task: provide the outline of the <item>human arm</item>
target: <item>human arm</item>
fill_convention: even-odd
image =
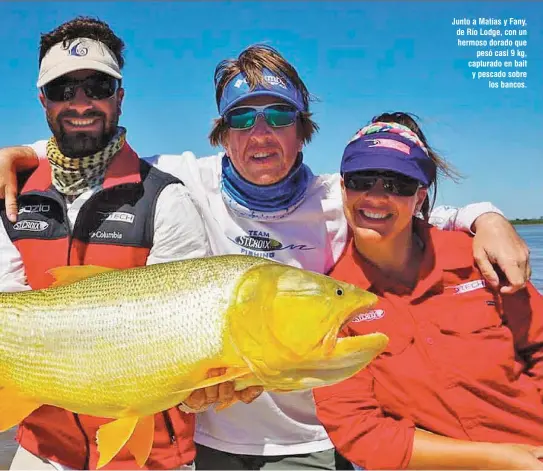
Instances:
[[[490,285],[504,294],[513,293],[523,288],[530,277],[531,272],[528,247],[499,209],[489,203],[483,202],[467,205],[461,208],[457,208],[449,206],[440,206],[434,209],[430,215],[429,222],[439,228],[445,230],[461,230],[475,235],[474,239],[473,250],[474,257],[481,272]],[[503,284],[500,288],[500,278],[493,264],[498,266],[509,284]]]
[[[412,421],[405,419],[396,419],[385,415],[373,392],[374,386],[374,378],[366,368],[356,375],[338,384],[313,390],[318,420],[323,424],[337,451],[348,460],[365,469],[405,469],[409,462],[415,430],[415,425]]]
[[[164,188],[157,201],[154,222],[155,229],[152,247],[147,261],[147,265],[185,259],[206,257],[211,255],[211,250],[201,214],[198,207],[185,186],[181,184],[172,184]]]
[[[8,217],[10,221],[15,222],[18,209],[16,201],[18,191],[17,178],[19,173],[29,172],[37,168],[40,159],[46,159],[46,140],[41,140],[29,145],[0,148],[0,199],[5,197]],[[142,158],[147,163],[181,179],[191,192],[193,198],[201,198],[200,192],[204,191],[200,171],[201,163],[204,163],[204,159],[197,159],[192,152],[184,152],[180,155],[158,155]],[[205,162],[209,167],[209,158]]]
[[[531,269],[529,257],[530,251],[524,240],[519,236],[514,227],[505,217],[496,213],[486,213],[479,216],[473,223],[473,230],[475,234],[473,245],[473,254],[476,262],[483,275],[493,288],[499,290],[501,294],[511,294],[525,287],[531,275]],[[503,274],[502,281],[494,265],[498,266]]]
[[[513,444],[503,444],[458,440],[430,433],[416,428],[414,436],[412,454],[407,469],[534,469],[543,469],[543,463],[537,459],[543,457],[543,447]]]
[[[22,258],[18,250],[10,239],[6,231],[4,224],[0,220],[0,292],[15,292],[29,290],[31,289],[27,282]]]
[[[6,213],[9,221],[16,223],[18,209],[17,205],[18,185],[18,179],[17,174],[33,170],[37,167],[39,162],[37,149],[45,148],[45,141],[39,141],[31,146],[24,146],[8,147],[0,149],[0,198],[5,198]]]
[[[416,428],[414,423],[409,419],[387,415],[381,408],[373,393],[373,378],[367,369],[349,379],[333,386],[315,389],[314,394],[317,410],[317,416],[326,429],[338,452],[350,461],[365,469],[543,469],[543,464],[537,460],[543,449],[524,445],[500,444],[459,440],[438,435]]]

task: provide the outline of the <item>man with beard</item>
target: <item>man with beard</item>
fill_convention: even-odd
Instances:
[[[182,181],[147,165],[126,142],[126,129],[118,125],[124,91],[121,86],[124,44],[105,23],[93,19],[78,17],[41,36],[39,80],[39,97],[53,135],[46,143],[47,156],[22,187],[17,223],[10,223],[2,207],[0,230],[0,292],[46,288],[54,281],[47,272],[51,268],[64,265],[97,265],[120,269],[209,255],[209,245],[201,217]],[[109,420],[72,413],[52,406],[43,406],[24,419],[16,434],[20,445],[10,469],[95,469],[97,462],[96,430]],[[190,466],[194,458],[193,432],[194,416],[174,408],[156,415],[153,448],[146,466],[155,469],[178,469]],[[114,469],[134,469],[139,468],[131,454],[124,448],[107,467]],[[230,391],[221,390],[229,401],[233,395],[233,385]]]

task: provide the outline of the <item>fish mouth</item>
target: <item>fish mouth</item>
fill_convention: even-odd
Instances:
[[[340,316],[340,322],[332,329],[329,332],[324,338],[322,344],[325,357],[329,357],[333,352],[337,344],[340,339],[339,334],[349,323],[359,315],[368,311],[377,303],[378,299],[373,293],[366,292],[364,301],[361,305],[360,301],[354,306],[346,310],[346,313],[342,316]]]
[[[319,364],[313,366],[318,372],[318,384],[312,387],[323,386],[344,380],[352,376],[360,371],[379,355],[383,352],[388,344],[388,337],[384,334],[377,332],[375,333],[358,336],[338,338],[336,346],[332,354]]]
[[[323,357],[318,361],[313,360],[310,364],[302,365],[299,370],[301,374],[306,374],[311,377],[310,371],[314,371],[314,387],[323,386],[337,382],[352,376],[364,368],[387,347],[389,339],[386,335],[378,332],[364,335],[343,337],[339,336],[342,330],[357,316],[368,311],[377,303],[378,299],[374,294],[368,292],[363,304],[358,303],[355,307],[349,309],[341,322],[329,332],[323,341]]]
[[[375,333],[358,336],[338,338],[334,349],[330,355],[298,365],[292,377],[274,386],[279,390],[295,390],[316,388],[331,385],[347,379],[358,373],[380,354],[384,351],[388,343],[388,337],[384,334],[377,332]]]
[[[344,380],[354,375],[360,371],[385,350],[389,340],[387,336],[379,332],[364,335],[343,337],[338,337],[342,329],[358,315],[371,309],[379,299],[371,293],[367,293],[363,303],[358,302],[352,309],[346,309],[347,314],[339,317],[340,321],[329,332],[323,340],[320,348],[313,353],[307,360],[297,364],[296,369],[291,372],[291,377],[284,377],[280,384],[275,384],[278,390],[310,389],[334,384]]]

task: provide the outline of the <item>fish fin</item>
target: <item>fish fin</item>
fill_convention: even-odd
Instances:
[[[234,380],[242,377],[248,374],[252,374],[249,368],[243,367],[245,368],[230,367],[232,368],[227,368],[224,374],[220,376],[211,377],[203,380],[195,385],[194,387],[185,389],[178,391],[178,393],[185,392],[189,393],[195,390],[212,386],[225,382]]]
[[[0,388],[0,432],[3,432],[18,424],[35,410],[42,405],[33,400],[24,397],[19,394],[15,388],[8,387]]]
[[[149,456],[152,448],[154,437],[154,429],[155,425],[154,416],[153,415],[140,418],[130,439],[128,440],[127,445],[128,449],[134,457],[138,466],[143,467]]]
[[[51,287],[55,287],[67,285],[105,272],[117,270],[116,269],[91,265],[83,265],[79,266],[62,266],[53,268],[47,271],[54,277],[55,281],[51,285]]]
[[[235,390],[238,391],[245,389],[251,386],[262,386],[263,384],[262,380],[261,380],[253,374],[248,374],[236,379],[235,382]]]
[[[238,402],[239,402],[239,399],[237,397],[233,397],[230,401],[217,404],[214,409],[219,412],[229,407]]]
[[[111,461],[128,441],[134,432],[139,419],[136,415],[132,417],[124,417],[100,426],[97,432],[96,437],[99,455],[99,459],[97,464],[97,468],[101,468]]]

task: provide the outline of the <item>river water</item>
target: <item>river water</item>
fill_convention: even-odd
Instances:
[[[537,225],[532,225],[516,226],[516,230],[526,242],[530,249],[530,255],[532,270],[532,274],[531,281],[542,294],[543,292],[543,224],[539,224]]]

